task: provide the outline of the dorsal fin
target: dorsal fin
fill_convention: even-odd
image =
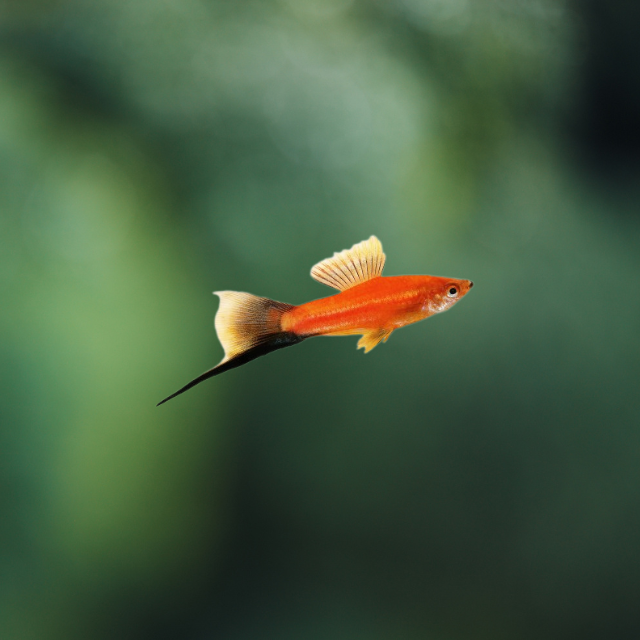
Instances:
[[[374,278],[381,276],[384,266],[386,257],[383,252],[381,243],[375,236],[371,236],[369,239],[356,244],[350,249],[335,253],[332,257],[326,259],[313,266],[311,270],[311,276],[316,280],[333,288],[343,291]]]

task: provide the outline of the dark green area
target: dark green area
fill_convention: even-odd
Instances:
[[[0,636],[3,640],[160,639],[567,639],[638,638],[640,583],[640,170],[638,9],[635,3],[551,0],[284,0],[269,2],[206,0],[24,0],[1,5],[0,26]],[[373,234],[381,238],[387,257],[386,275],[423,273],[473,279],[475,289],[450,312],[402,330],[365,357],[353,338],[310,340],[224,374],[157,408],[158,401],[219,361],[222,353],[213,329],[214,290],[237,289],[295,304],[332,293],[308,277],[312,264]]]

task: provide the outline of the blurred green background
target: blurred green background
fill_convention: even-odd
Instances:
[[[640,84],[639,3],[553,0],[286,0],[267,2],[208,0],[24,0],[0,5],[0,639],[435,639],[640,638],[640,294]],[[312,264],[375,233],[387,255],[386,275],[423,273],[473,279],[476,287],[453,311],[405,329],[366,356],[355,348],[356,338],[312,340],[227,373],[156,409],[155,403],[222,358],[212,322],[217,306],[212,290],[237,289],[297,304],[332,293],[308,277]]]

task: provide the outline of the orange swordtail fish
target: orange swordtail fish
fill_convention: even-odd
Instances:
[[[386,341],[394,330],[449,309],[473,287],[472,281],[432,276],[403,276],[381,277],[386,258],[380,242],[374,235],[370,238],[315,265],[311,270],[311,276],[316,280],[338,290],[337,294],[296,306],[242,292],[228,291],[213,292],[220,297],[220,305],[215,318],[216,331],[226,355],[218,365],[205,372],[159,403],[162,404],[205,380],[278,349],[294,345],[310,337],[327,336],[362,335],[356,346],[368,352],[382,341]]]

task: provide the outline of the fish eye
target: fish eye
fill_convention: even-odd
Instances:
[[[457,287],[453,285],[450,285],[447,291],[448,298],[449,297],[453,298],[457,296],[459,291]]]

